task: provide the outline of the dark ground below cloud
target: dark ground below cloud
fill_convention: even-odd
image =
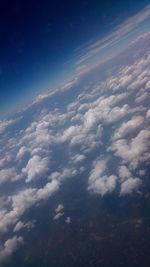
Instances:
[[[53,266],[54,267],[106,266],[114,267],[119,266],[125,267],[127,266],[150,267],[150,216],[149,212],[150,208],[150,197],[146,189],[144,195],[135,195],[119,198],[115,193],[102,198],[99,196],[89,194],[85,189],[86,177],[81,176],[66,181],[59,192],[47,202],[36,208],[32,208],[24,217],[37,220],[36,227],[29,232],[21,230],[25,240],[24,246],[16,252],[4,266],[41,267]],[[64,216],[57,221],[53,221],[54,211],[59,202],[64,203]],[[69,224],[65,224],[65,219],[69,215],[73,221]]]

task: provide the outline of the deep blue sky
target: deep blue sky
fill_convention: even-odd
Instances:
[[[150,2],[149,1],[109,0],[102,1],[88,0],[60,0],[50,1],[28,0],[9,1],[5,0],[0,2],[0,116],[3,116],[21,105],[40,92],[42,92],[46,89],[50,89],[54,86],[68,78],[72,73],[70,66],[64,63],[69,61],[73,56],[74,50],[89,41],[106,35],[113,27],[137,12]]]

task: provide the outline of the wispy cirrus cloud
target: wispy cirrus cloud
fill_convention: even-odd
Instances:
[[[132,31],[132,35],[135,29],[136,30],[140,24],[144,22],[146,19],[150,18],[150,4],[143,9],[143,10],[129,18],[118,26],[113,29],[111,33],[107,34],[107,36],[99,39],[97,41],[87,45],[79,50],[77,55],[78,59],[75,64],[78,66],[77,71],[80,67],[80,64],[82,64],[87,60],[91,58],[95,55],[107,48],[117,44],[120,41],[128,37]],[[131,43],[133,43],[131,42],[137,38],[138,38],[137,34],[136,37],[133,35],[134,39],[130,38]]]

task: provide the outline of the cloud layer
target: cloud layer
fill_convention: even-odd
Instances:
[[[0,183],[2,187],[1,193],[0,218],[0,232],[4,235],[13,229],[13,233],[17,233],[23,229],[27,229],[32,228],[32,222],[23,222],[23,216],[27,210],[47,199],[57,192],[67,179],[72,179],[85,173],[87,178],[85,190],[93,194],[97,194],[102,197],[108,194],[117,194],[118,198],[126,195],[131,196],[140,192],[142,193],[142,187],[145,183],[144,177],[146,170],[146,166],[150,159],[150,128],[149,124],[150,116],[149,102],[150,90],[150,74],[149,69],[150,57],[147,52],[140,57],[134,56],[130,59],[128,64],[124,61],[114,69],[113,66],[108,64],[108,73],[103,79],[84,77],[85,80],[88,79],[88,83],[75,78],[65,85],[59,90],[37,97],[34,102],[19,113],[19,117],[1,122],[0,129],[1,138],[0,143]],[[0,259],[3,259],[16,250],[19,244],[23,244],[23,240],[21,236],[11,236],[3,245],[0,254]],[[63,205],[59,203],[54,216],[54,221],[64,215],[63,209]],[[67,217],[65,220],[68,225],[71,221],[71,218]],[[20,116],[20,113],[23,114],[24,121]],[[13,128],[9,127],[13,124]]]

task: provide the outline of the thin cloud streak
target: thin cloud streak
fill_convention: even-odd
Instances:
[[[87,51],[86,52],[82,51],[81,50],[82,54],[76,62],[75,65],[78,65],[82,63],[93,56],[94,55],[95,55],[104,49],[110,47],[108,46],[113,45],[120,41],[121,39],[127,36],[127,34],[131,33],[131,31],[135,30],[138,26],[148,18],[150,17],[150,5],[147,5],[142,11],[128,19],[124,22],[115,28],[113,32],[107,35],[107,37],[101,38],[97,41],[94,43],[90,45],[83,49]]]

